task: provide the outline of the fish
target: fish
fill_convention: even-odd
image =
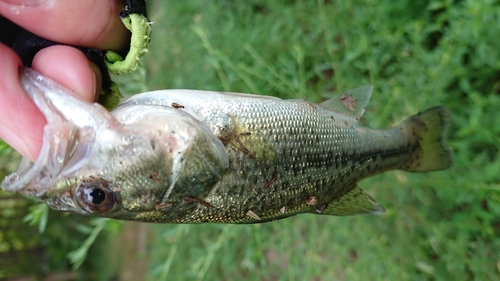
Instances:
[[[453,153],[446,140],[451,115],[445,106],[437,106],[411,116],[391,129],[371,129],[358,124],[371,96],[372,86],[365,86],[347,91],[317,105],[304,99],[283,100],[276,97],[237,93],[193,90],[160,90],[137,94],[126,100],[110,112],[98,104],[85,102],[73,97],[69,90],[29,68],[20,71],[20,80],[25,91],[47,119],[40,154],[34,163],[23,157],[17,171],[3,179],[2,190],[29,195],[59,211],[123,220],[158,223],[259,223],[277,220],[303,213],[338,216],[361,214],[382,215],[386,209],[358,186],[358,181],[393,169],[416,173],[443,170],[453,166]]]

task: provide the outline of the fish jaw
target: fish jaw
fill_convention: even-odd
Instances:
[[[25,91],[45,117],[48,123],[44,128],[43,143],[37,159],[33,164],[28,158],[23,158],[17,172],[5,178],[1,185],[4,190],[12,192],[18,192],[37,197],[47,192],[50,187],[54,185],[60,175],[69,175],[85,165],[91,153],[96,131],[101,127],[119,124],[113,120],[110,114],[94,105],[80,101],[72,96],[71,91],[51,80],[28,68],[23,68],[20,73],[21,83]]]
[[[55,82],[28,68],[20,70],[20,78],[21,84],[25,91],[45,117],[47,121],[44,131],[42,146],[37,159],[33,162],[24,157],[17,171],[4,179],[1,186],[5,191],[16,192],[36,197],[46,202],[53,208],[66,211],[79,211],[73,200],[67,197],[73,197],[73,189],[82,170],[88,170],[90,166],[95,166],[96,156],[102,152],[102,148],[95,138],[98,133],[101,141],[106,138],[112,139],[111,130],[121,126],[105,109],[97,105],[81,101],[72,96],[72,92]]]
[[[64,87],[30,69],[23,69],[20,76],[22,84],[26,92],[44,115],[48,123],[44,130],[42,147],[37,160],[33,163],[24,157],[17,172],[5,178],[1,186],[5,191],[20,193],[33,196],[46,203],[53,209],[120,219],[133,219],[137,216],[145,213],[166,216],[164,211],[157,211],[158,206],[165,206],[186,194],[195,198],[205,196],[211,188],[223,175],[229,164],[229,160],[223,144],[206,126],[188,114],[169,107],[159,106],[122,106],[111,113],[98,104],[91,104],[77,99]],[[179,190],[179,186],[184,186],[188,181],[191,186],[189,190]]]
[[[33,162],[26,158],[22,159],[18,170],[4,179],[0,187],[6,191],[19,193],[34,196],[54,209],[84,214],[95,213],[100,208],[94,208],[87,203],[92,199],[92,190],[103,190],[107,197],[112,197],[113,208],[121,206],[121,195],[117,190],[121,189],[115,185],[115,178],[106,175],[124,174],[132,165],[120,165],[134,160],[145,161],[152,158],[161,159],[169,166],[168,157],[164,156],[163,148],[169,146],[168,142],[151,154],[151,138],[134,133],[134,125],[124,126],[119,122],[102,106],[82,101],[74,97],[72,92],[55,82],[30,69],[26,68],[21,70],[20,77],[21,84],[25,91],[45,117],[47,121],[44,131],[42,146],[37,159]],[[122,191],[127,195],[127,190]]]

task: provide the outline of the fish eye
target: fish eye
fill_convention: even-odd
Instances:
[[[117,202],[116,194],[111,188],[108,182],[101,180],[89,182],[83,182],[77,189],[76,195],[77,201],[81,208],[93,213],[101,213],[109,210],[113,208]]]

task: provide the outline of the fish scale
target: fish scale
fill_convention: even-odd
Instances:
[[[199,205],[193,212],[172,220],[176,223],[207,222],[215,219],[219,222],[255,222],[286,217],[305,211],[316,212],[315,207],[307,206],[307,199],[313,196],[318,197],[318,205],[330,203],[335,197],[340,197],[352,188],[354,183],[366,177],[404,165],[410,145],[401,150],[395,144],[409,142],[408,138],[398,129],[382,131],[363,129],[363,133],[358,132],[356,122],[327,110],[301,101],[271,101],[266,100],[259,104],[252,98],[237,97],[228,104],[224,104],[223,94],[214,93],[210,99],[219,105],[217,112],[198,112],[211,128],[216,126],[208,121],[217,114],[233,116],[227,120],[233,120],[240,124],[249,135],[241,138],[244,146],[244,138],[255,138],[257,142],[268,142],[274,151],[278,153],[275,161],[270,162],[265,159],[255,159],[250,155],[245,154],[238,145],[228,145],[230,165],[226,173],[204,200],[211,204],[211,208]],[[169,95],[186,109],[197,111],[198,103],[191,104],[189,94],[183,92],[180,100]],[[395,160],[387,159],[375,169],[368,168],[377,163],[377,155],[371,152],[387,153],[400,152],[393,155]],[[156,93],[132,98],[135,104],[151,104],[150,98],[154,100]],[[267,182],[276,176],[276,180],[271,186],[264,188]],[[260,219],[253,219],[247,215],[248,211],[255,213]],[[391,143],[382,141],[390,135]],[[280,209],[286,205],[286,211],[281,214]],[[228,127],[235,127],[233,123],[223,124]],[[253,147],[247,147],[251,154]],[[280,103],[276,107],[271,103]],[[232,111],[223,111],[229,107]]]
[[[449,123],[449,113],[444,106],[435,107],[410,117],[394,128],[379,130],[362,127],[358,122],[371,95],[372,87],[366,86],[347,91],[320,104],[314,104],[304,100],[282,100],[278,98],[245,94],[186,90],[163,90],[134,95],[110,113],[100,106],[76,99],[62,86],[30,69],[24,69],[20,74],[21,82],[26,92],[48,120],[39,158],[33,163],[24,158],[17,172],[5,178],[1,185],[4,190],[34,196],[54,209],[88,215],[135,221],[165,223],[256,223],[270,221],[304,213],[327,215],[382,214],[385,209],[357,185],[360,180],[389,170],[398,169],[410,172],[442,171],[452,165],[452,153],[446,142],[446,133]]]

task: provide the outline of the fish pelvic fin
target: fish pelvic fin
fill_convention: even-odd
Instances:
[[[446,136],[449,125],[450,119],[449,111],[443,106],[437,106],[410,117],[404,121],[401,125],[411,139],[417,139],[419,148],[410,157],[411,161],[401,169],[412,172],[423,172],[441,170],[451,167],[453,163],[453,156],[451,148],[447,144]]]
[[[331,202],[327,205],[316,207],[316,213],[326,215],[343,216],[359,214],[364,214],[381,215],[385,212],[385,208],[369,195],[365,192],[356,184],[350,191],[343,195],[339,198]]]

